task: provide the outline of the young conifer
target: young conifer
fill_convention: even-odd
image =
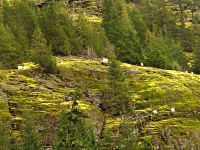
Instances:
[[[55,73],[56,71],[56,62],[52,56],[50,49],[47,45],[47,42],[40,28],[38,27],[37,27],[34,32],[32,38],[30,46],[30,50],[29,50],[31,55],[31,59],[35,62],[39,64],[45,69],[44,71],[48,73]]]
[[[0,24],[0,67],[1,69],[6,68],[16,68],[17,64],[20,62],[22,57],[19,44],[16,42],[15,38],[10,30],[6,25],[5,27],[1,21]]]
[[[104,0],[103,7],[104,5],[103,22],[102,24],[105,30],[106,34],[106,35],[110,41],[116,48],[116,53],[118,58],[123,61],[126,62],[136,64],[134,63],[139,63],[142,57],[142,51],[137,35],[136,31],[131,21],[128,13],[127,6],[125,0]]]
[[[106,106],[106,107],[112,111],[113,115],[117,115],[126,113],[130,111],[130,107],[129,102],[130,104],[131,96],[130,89],[125,80],[125,77],[122,69],[119,63],[116,59],[112,59],[110,64],[109,65],[109,81],[108,85],[104,90],[103,88],[104,102]]]
[[[196,43],[194,49],[194,64],[193,68],[194,72],[200,74],[200,38],[199,36],[196,40]]]
[[[35,126],[35,124],[32,119],[26,116],[25,117],[23,124],[22,130],[23,146],[22,144],[23,150],[42,150],[42,144],[40,143],[40,139],[38,133],[37,134],[34,124]]]
[[[85,125],[84,116],[82,112],[78,110],[78,103],[77,101],[80,95],[80,94],[76,92],[72,92],[70,95],[72,98],[73,102],[71,110],[68,112],[64,110],[61,113],[60,119],[59,120],[57,134],[56,141],[54,146],[56,150],[67,150],[65,149],[74,150],[80,150],[84,149],[91,150],[97,150],[97,147],[94,135],[94,133]]]

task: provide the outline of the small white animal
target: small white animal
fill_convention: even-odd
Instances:
[[[195,73],[191,72],[191,76],[192,75]]]
[[[104,65],[108,65],[108,61],[109,63],[108,58],[102,58],[102,64]]]
[[[144,64],[141,62],[140,66],[141,65],[143,68]]]
[[[188,73],[188,71],[185,71],[185,73]]]
[[[23,68],[23,66],[18,66],[18,70],[22,70]]]
[[[151,111],[154,113],[152,114],[158,114],[158,111],[156,110]]]
[[[18,66],[18,70],[22,70],[28,68],[25,66]]]
[[[171,108],[170,111],[171,109],[171,113],[175,113],[175,108]]]

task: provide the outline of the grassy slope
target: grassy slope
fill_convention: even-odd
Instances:
[[[28,111],[37,121],[37,128],[42,135],[44,144],[52,144],[55,128],[55,124],[60,110],[64,108],[69,109],[71,102],[67,98],[67,93],[76,89],[80,89],[83,91],[89,90],[89,97],[84,96],[79,101],[79,108],[89,115],[88,123],[93,126],[98,137],[103,126],[105,116],[105,129],[116,129],[121,122],[121,117],[111,117],[108,112],[104,114],[92,103],[97,103],[101,100],[99,95],[100,89],[107,83],[107,71],[108,67],[101,65],[98,61],[80,58],[69,57],[58,58],[58,66],[60,71],[60,75],[45,75],[30,69],[25,71],[9,70],[0,70],[0,119],[12,120],[12,126],[13,130],[12,135],[14,139],[20,140],[20,134],[18,131],[21,125],[22,117],[22,113]],[[125,119],[130,122],[135,126],[136,132],[139,136],[153,141],[154,145],[158,145],[162,144],[163,149],[167,149],[170,145],[172,149],[179,149],[184,146],[188,149],[189,141],[193,147],[200,147],[198,141],[200,137],[197,133],[200,133],[200,89],[200,76],[174,71],[164,70],[147,67],[142,67],[125,64],[122,64],[127,76],[127,81],[131,87],[133,92],[133,103],[135,107],[132,114]],[[176,114],[170,114],[170,107],[176,108]],[[154,109],[158,110],[158,115],[151,115]]]

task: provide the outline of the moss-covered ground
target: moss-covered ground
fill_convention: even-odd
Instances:
[[[200,138],[200,76],[198,75],[176,71],[156,69],[155,68],[135,66],[127,64],[122,64],[126,77],[126,79],[132,90],[132,97],[133,111],[127,116],[112,117],[108,112],[103,112],[97,107],[101,100],[100,89],[106,85],[108,78],[107,70],[108,66],[101,65],[100,61],[76,57],[57,57],[59,72],[57,75],[51,75],[45,74],[31,66],[24,70],[0,70],[0,120],[7,120],[11,121],[12,127],[12,135],[14,140],[20,140],[20,134],[19,130],[22,123],[24,113],[28,113],[36,121],[38,130],[42,136],[43,143],[47,145],[52,145],[55,132],[55,128],[59,113],[63,109],[69,109],[72,103],[68,95],[71,91],[78,90],[82,92],[82,98],[78,101],[80,109],[88,115],[87,123],[92,125],[98,138],[103,130],[112,130],[114,135],[116,130],[124,120],[131,123],[135,131],[133,132],[141,139],[148,139],[154,144],[155,148],[160,147],[163,149],[187,149],[200,147],[199,142],[197,142]],[[171,107],[176,109],[175,113],[170,112]],[[159,114],[153,114],[152,110],[157,110]]]

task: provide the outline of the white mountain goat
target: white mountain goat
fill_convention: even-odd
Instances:
[[[108,65],[109,60],[107,59],[109,58],[102,58],[101,64],[102,63],[104,65]]]
[[[171,113],[175,113],[175,108],[172,108],[170,109]]]
[[[23,66],[18,66],[18,70],[22,70],[23,68]]]
[[[18,70],[22,70],[28,68],[25,66],[18,66],[18,68],[17,66]]]
[[[151,111],[154,113],[152,114],[158,114],[158,111],[156,110]]]

